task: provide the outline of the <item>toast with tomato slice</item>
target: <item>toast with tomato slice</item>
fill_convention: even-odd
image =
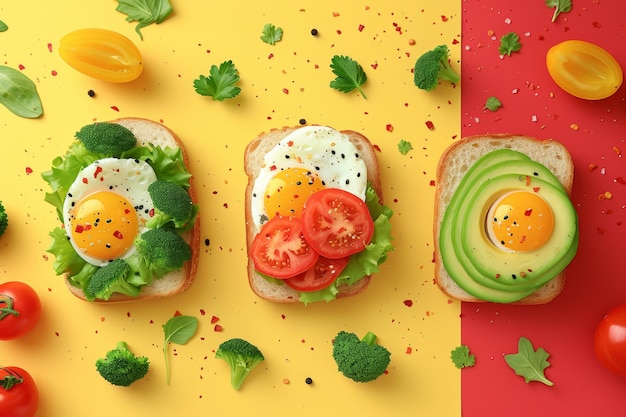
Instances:
[[[468,171],[481,157],[495,150],[509,149],[523,154],[547,168],[560,183],[568,197],[571,193],[573,184],[574,168],[570,154],[563,144],[555,140],[539,140],[528,136],[505,134],[471,136],[461,139],[447,148],[441,156],[437,166],[433,232],[435,247],[435,282],[444,293],[454,299],[466,302],[501,302],[496,300],[486,300],[476,293],[472,295],[465,290],[451,277],[446,268],[441,244],[445,239],[450,240],[449,236],[443,238],[440,233],[445,214],[457,189]],[[563,290],[565,283],[565,270],[563,269],[544,284],[522,298],[508,303],[523,305],[545,304],[552,300]],[[534,176],[545,178],[548,173],[540,175],[536,172],[529,172],[525,181],[530,182],[534,181]],[[515,164],[508,161],[500,161],[500,165]],[[576,247],[578,234],[577,229],[572,231],[575,235]],[[519,280],[525,279],[524,274],[520,274]],[[452,233],[461,233],[457,227]],[[557,221],[558,213],[554,213]],[[488,163],[484,161],[482,167]]]
[[[253,187],[264,164],[265,155],[277,145],[281,140],[303,126],[277,128],[260,134],[248,144],[245,150],[244,159],[244,166],[248,179],[245,195],[245,217],[247,246],[249,255],[254,240],[261,228],[252,221],[252,209]],[[257,272],[252,256],[248,256],[247,272],[249,285],[255,294],[261,298],[274,302],[285,303],[291,303],[300,301],[300,292],[276,280],[266,278]],[[344,130],[340,132],[348,137],[350,142],[354,145],[365,164],[367,172],[367,181],[378,197],[378,201],[382,205],[383,197],[380,176],[380,171],[374,148],[370,141],[360,133],[349,130]],[[336,298],[351,296],[361,293],[369,284],[371,276],[367,275],[350,285],[343,284],[337,285],[337,291]]]

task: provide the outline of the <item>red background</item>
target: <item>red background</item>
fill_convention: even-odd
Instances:
[[[530,135],[542,139],[553,138],[565,143],[576,165],[572,200],[579,214],[580,242],[577,256],[568,268],[566,288],[554,301],[542,306],[511,306],[486,303],[462,303],[462,340],[477,357],[476,366],[462,370],[462,402],[464,417],[517,416],[622,416],[626,414],[626,379],[609,374],[596,360],[593,349],[593,334],[596,324],[611,307],[626,302],[625,245],[626,187],[620,179],[626,179],[626,171],[622,152],[626,154],[626,86],[608,99],[597,101],[582,100],[569,95],[557,87],[546,71],[545,54],[552,45],[568,39],[580,39],[592,42],[606,49],[626,68],[626,32],[624,28],[624,3],[620,0],[573,0],[573,9],[551,22],[553,11],[541,0],[529,2],[493,0],[463,0],[461,61],[462,77],[462,136],[486,133],[513,133]],[[535,381],[528,384],[508,367],[503,358],[503,354],[516,353],[519,336],[530,338],[536,348],[543,347],[550,355],[546,376],[555,383],[551,388]],[[521,37],[522,50],[502,58],[498,51],[500,36],[512,31]],[[483,109],[486,98],[493,95],[500,99],[504,106],[494,113]],[[611,199],[598,198],[607,191],[613,194]],[[588,169],[591,164],[598,165],[595,170]]]

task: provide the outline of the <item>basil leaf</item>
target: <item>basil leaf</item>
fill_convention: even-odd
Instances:
[[[0,66],[0,103],[9,109],[10,111],[18,116],[26,118],[37,118],[43,114],[42,104],[34,83],[25,75],[19,71],[10,67],[4,66]]]
[[[167,350],[169,343],[186,344],[194,335],[197,329],[198,324],[198,320],[196,317],[188,316],[181,316],[183,315],[173,317],[166,322],[163,326],[165,337],[163,349],[166,367],[166,378],[168,385],[170,381],[170,373],[169,358],[167,354]]]

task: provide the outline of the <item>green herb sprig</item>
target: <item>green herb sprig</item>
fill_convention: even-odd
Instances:
[[[332,57],[330,68],[331,67],[332,71],[337,77],[330,82],[330,87],[339,91],[347,93],[357,89],[366,100],[366,96],[360,87],[367,81],[367,77],[362,67],[358,63],[358,62],[347,56],[336,55]]]
[[[499,51],[501,55],[506,55],[510,56],[512,52],[519,52],[521,49],[521,45],[519,36],[514,32],[510,32],[504,35],[503,35],[500,41]]]
[[[197,317],[181,315],[170,318],[163,326],[164,333],[165,337],[164,341],[163,350],[166,368],[166,381],[169,386],[170,379],[170,366],[168,352],[168,347],[170,343],[175,343],[181,345],[185,344],[195,335],[198,325],[198,321]]]
[[[220,101],[237,96],[242,90],[235,85],[240,79],[238,71],[231,60],[221,63],[219,67],[212,65],[208,76],[200,75],[198,79],[194,80],[193,84],[196,92],[201,95],[213,97],[213,100]]]
[[[118,6],[116,7],[116,11],[127,15],[126,22],[132,22],[134,21],[139,22],[134,29],[143,41],[143,36],[140,30],[145,27],[153,23],[160,24],[172,13],[173,9],[169,1],[170,0],[118,0]]]
[[[486,109],[491,110],[489,111],[494,112],[498,110],[502,105],[501,101],[496,97],[495,96],[492,96],[488,97],[483,108]]]
[[[0,66],[0,103],[6,107],[13,113],[18,116],[25,118],[37,118],[43,114],[43,110],[41,100],[33,81],[21,72],[13,68],[6,66]]]
[[[543,348],[539,348],[535,351],[530,340],[524,337],[520,337],[518,344],[518,353],[514,354],[508,354],[504,355],[505,362],[514,370],[517,375],[524,377],[526,383],[533,381],[538,381],[550,386],[555,384],[545,377],[545,369],[551,365],[546,359],[550,356]]]
[[[545,0],[546,6],[550,8],[555,8],[551,21],[551,22],[555,22],[557,17],[560,13],[566,13],[571,11],[572,7],[572,0]]]
[[[276,26],[270,23],[264,25],[260,39],[265,43],[272,45],[281,40],[283,35],[283,31],[282,28]]]
[[[450,357],[455,367],[459,369],[467,367],[471,367],[475,365],[476,360],[475,355],[470,353],[469,347],[466,345],[461,345],[451,351]]]

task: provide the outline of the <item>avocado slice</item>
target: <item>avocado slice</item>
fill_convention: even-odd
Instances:
[[[508,174],[486,180],[468,200],[466,211],[462,210],[458,220],[462,226],[460,243],[467,258],[482,275],[503,284],[514,285],[518,290],[542,285],[557,274],[545,274],[558,264],[568,264],[573,257],[570,249],[577,241],[577,216],[567,194],[562,190],[545,181],[535,178],[529,180],[517,174]],[[509,253],[497,248],[489,239],[485,231],[485,219],[490,206],[504,190],[514,189],[525,190],[540,196],[551,206],[555,217],[553,231],[548,241],[538,249],[528,252]],[[463,222],[463,218],[472,220]]]
[[[562,271],[576,253],[578,238],[576,223],[572,229],[574,235],[562,258],[557,260],[551,267],[543,267],[541,273],[535,273],[531,279],[502,281],[486,276],[476,267],[463,251],[463,246],[467,236],[461,233],[461,222],[459,218],[464,219],[469,209],[475,206],[477,192],[485,182],[504,175],[510,175],[509,179],[526,184],[525,182],[546,181],[546,187],[565,196],[565,200],[575,216],[575,212],[561,183],[549,170],[522,153],[508,149],[500,149],[486,154],[470,167],[451,199],[440,226],[439,247],[444,267],[453,280],[466,292],[483,300],[503,303],[514,302],[529,295]],[[494,245],[486,238],[484,228],[485,213],[479,219],[480,233],[473,232],[482,239],[495,249]],[[477,262],[482,267],[484,263]]]

